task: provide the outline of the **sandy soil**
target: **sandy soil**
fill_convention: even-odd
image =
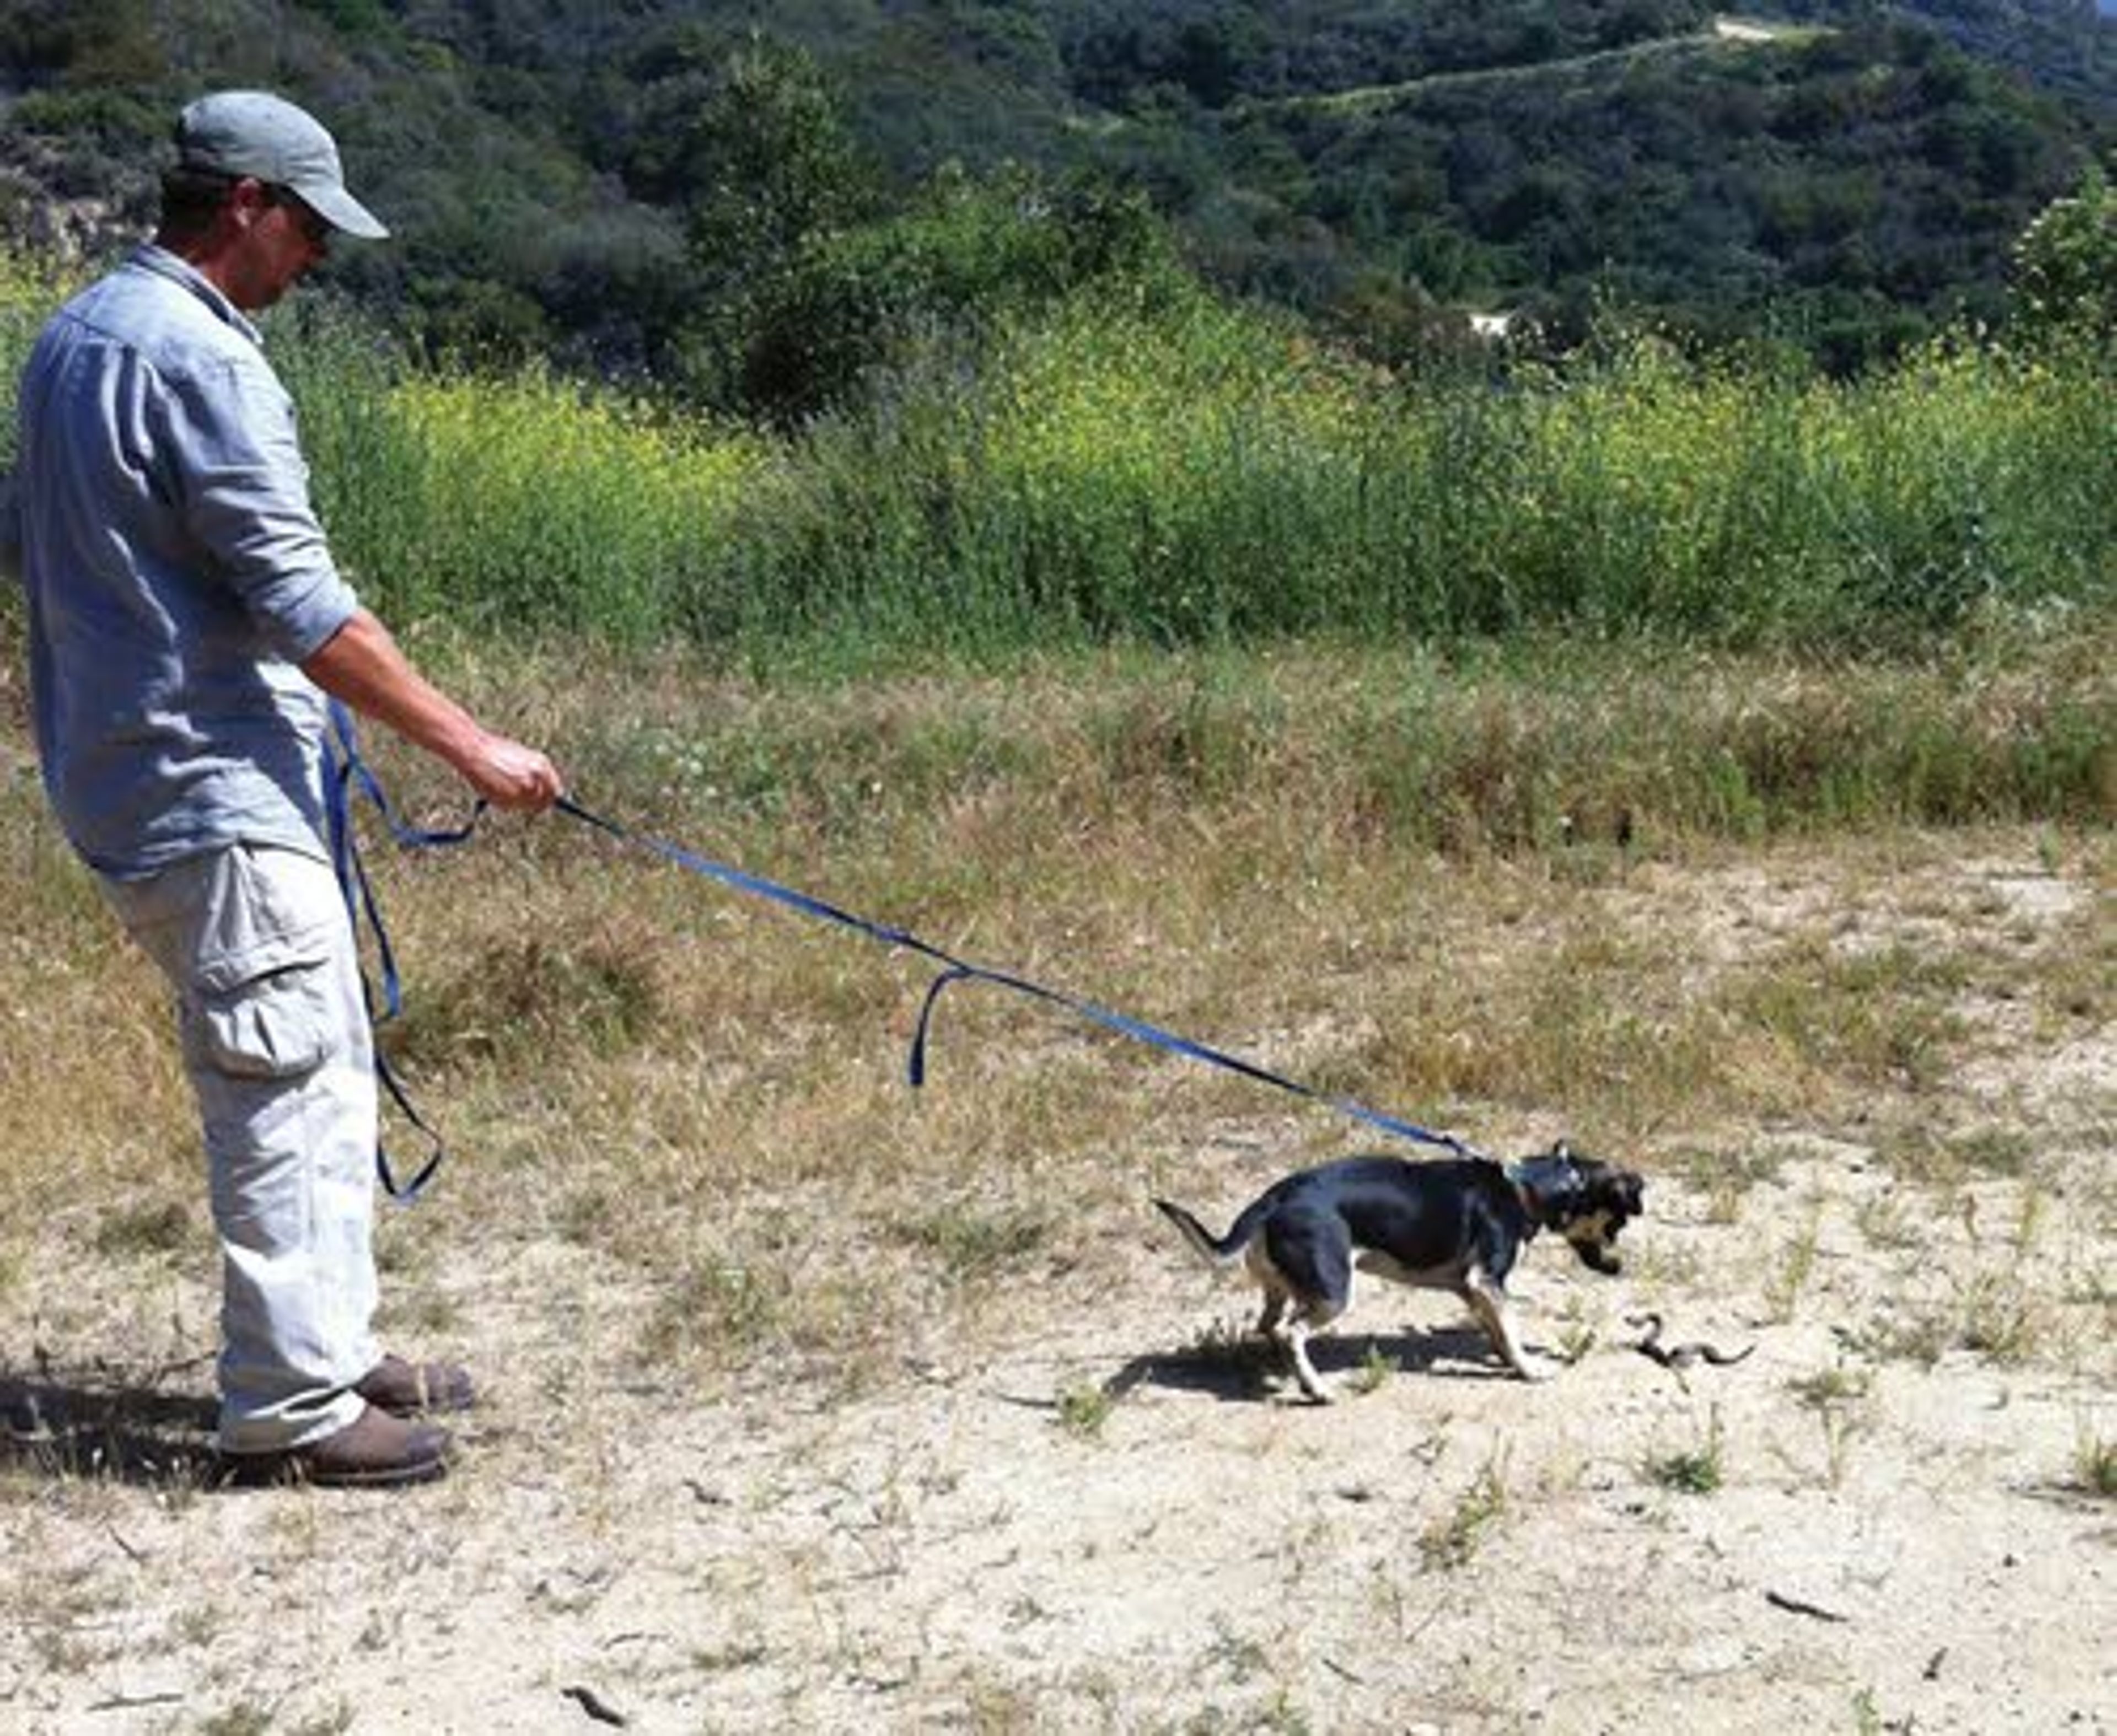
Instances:
[[[1106,1258],[999,1294],[971,1347],[934,1332],[849,1398],[788,1367],[755,1367],[713,1397],[612,1358],[597,1322],[643,1299],[583,1248],[556,1245],[451,1273],[488,1392],[450,1483],[412,1496],[201,1493],[182,1472],[201,1438],[203,1368],[158,1371],[71,1341],[9,1389],[15,1462],[0,1498],[11,1583],[0,1652],[0,1726],[17,1730],[1036,1730],[2102,1732],[2117,1727],[2117,1507],[2087,1485],[2083,1458],[2113,1436],[2111,1127],[2117,1054],[2108,1028],[2056,1046],[2025,1039],[1948,1086],[1935,1113],[1995,1115],[2033,1136],[2030,1171],[1927,1189],[1895,1183],[1862,1144],[1796,1126],[1755,1131],[1744,1188],[1704,1190],[1649,1164],[1649,1217],[1628,1234],[1625,1276],[1600,1279],[1540,1242],[1515,1286],[1531,1343],[1572,1361],[1539,1386],[1507,1379],[1448,1300],[1372,1286],[1317,1360],[1344,1397],[1316,1408],[1243,1341],[1251,1294],[1192,1262],[1149,1211],[1111,1218]],[[1727,874],[1637,888],[1641,907],[1696,921],[1701,958],[1813,893]],[[1957,865],[2015,925],[2076,921],[2094,889],[2045,875],[2032,859]],[[1201,1154],[1186,1201],[1220,1222],[1278,1167],[1268,1135]],[[1671,1337],[1755,1347],[1737,1366],[1666,1369],[1634,1350],[1628,1314],[1662,1310]],[[168,1302],[195,1351],[210,1299],[182,1289]]]

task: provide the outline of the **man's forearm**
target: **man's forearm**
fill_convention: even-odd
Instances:
[[[465,778],[481,796],[500,806],[533,811],[546,808],[563,792],[563,780],[542,753],[485,729],[463,707],[436,688],[413,668],[381,621],[362,607],[300,667],[324,690],[442,760]]]
[[[411,666],[385,626],[363,607],[301,666],[303,672],[323,690],[468,775],[485,732],[461,706],[434,687]]]

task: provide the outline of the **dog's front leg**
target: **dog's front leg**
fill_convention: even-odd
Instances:
[[[1474,1269],[1466,1277],[1460,1295],[1509,1368],[1523,1380],[1534,1382],[1548,1378],[1547,1372],[1532,1363],[1515,1327],[1511,1308],[1504,1290],[1482,1270]]]

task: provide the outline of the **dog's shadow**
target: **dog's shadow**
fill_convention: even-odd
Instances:
[[[1475,1327],[1468,1325],[1394,1334],[1354,1333],[1314,1337],[1307,1341],[1309,1359],[1325,1383],[1341,1393],[1358,1387],[1363,1377],[1377,1386],[1393,1375],[1414,1374],[1451,1379],[1507,1379],[1511,1374],[1492,1352],[1488,1338]],[[1271,1402],[1289,1397],[1302,1401],[1290,1366],[1280,1350],[1256,1333],[1132,1358],[1103,1384],[1104,1392],[1115,1399],[1143,1386],[1205,1394],[1223,1402]]]
[[[211,1487],[217,1483],[224,1466],[214,1442],[218,1406],[210,1396],[173,1391],[116,1375],[107,1378],[75,1374],[28,1375],[0,1367],[0,1470],[56,1482],[98,1479],[155,1489]]]

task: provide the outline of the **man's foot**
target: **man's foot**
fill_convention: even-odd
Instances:
[[[438,1362],[413,1364],[394,1355],[387,1355],[351,1389],[371,1406],[399,1417],[408,1417],[431,1411],[458,1412],[469,1410],[475,1403],[474,1385],[468,1371],[458,1364]]]
[[[450,1435],[444,1430],[390,1415],[371,1405],[352,1423],[320,1440],[279,1453],[229,1456],[233,1480],[245,1485],[308,1484],[321,1487],[391,1487],[423,1483],[443,1476],[449,1467]]]

